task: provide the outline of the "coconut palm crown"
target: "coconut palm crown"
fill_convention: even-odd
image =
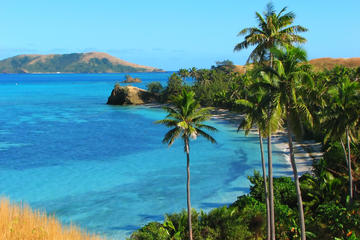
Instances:
[[[258,23],[258,27],[251,27],[242,29],[238,34],[238,36],[245,36],[245,40],[235,45],[234,51],[239,51],[243,49],[246,49],[251,46],[255,46],[255,49],[251,53],[246,63],[252,62],[263,62],[269,55],[269,50],[274,46],[297,43],[305,43],[306,39],[296,33],[307,32],[306,28],[299,25],[292,25],[296,15],[292,12],[284,12],[288,9],[285,7],[277,14],[272,3],[268,3],[266,10],[262,15],[256,11],[256,18]]]
[[[163,109],[168,112],[168,114],[165,119],[156,121],[157,124],[163,124],[168,127],[172,129],[166,133],[164,137],[162,142],[166,143],[170,146],[172,145],[176,138],[181,137],[185,142],[186,138],[188,141],[190,137],[194,139],[198,136],[203,136],[212,143],[216,143],[216,140],[210,135],[201,129],[204,129],[212,131],[216,131],[216,128],[202,123],[210,119],[211,115],[209,112],[212,108],[201,108],[199,103],[194,98],[195,94],[193,91],[189,91],[183,90],[181,94],[173,98],[172,101],[173,106],[167,106]]]

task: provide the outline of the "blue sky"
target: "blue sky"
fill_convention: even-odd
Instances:
[[[233,53],[233,47],[243,39],[236,36],[241,29],[256,25],[256,21],[254,16],[256,11],[263,12],[268,1],[260,0],[227,0],[223,1],[213,0],[184,0],[180,1],[162,0],[134,0],[130,1],[112,0],[31,0],[12,0],[2,2],[0,10],[0,59],[20,54],[36,53],[41,54],[98,51],[105,52],[130,62],[162,68],[168,70],[175,70],[194,66],[198,68],[208,68],[217,61],[229,59],[238,64],[244,64],[249,54],[250,50]],[[297,16],[295,22],[308,28],[309,32],[303,34],[309,41],[303,46],[307,50],[309,59],[323,57],[360,57],[360,18],[358,14],[360,7],[360,0],[312,0],[297,1],[273,0],[277,12],[286,5],[289,11],[294,11]]]

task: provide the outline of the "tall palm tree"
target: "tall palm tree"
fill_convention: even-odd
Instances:
[[[274,67],[269,70],[276,76],[278,83],[276,91],[279,97],[279,103],[283,110],[285,121],[287,123],[288,141],[290,153],[290,160],[293,172],[297,196],[298,208],[301,231],[301,239],[306,239],[305,223],[302,199],[298,174],[295,159],[292,138],[293,133],[298,136],[301,134],[301,129],[300,125],[305,122],[312,124],[312,116],[306,104],[304,103],[303,98],[299,93],[306,85],[313,85],[313,82],[309,74],[302,68],[305,66],[300,64],[306,60],[306,51],[297,47],[287,46],[285,47],[270,49],[275,58]]]
[[[279,97],[277,93],[278,85],[277,78],[275,78],[271,72],[267,73],[262,70],[260,73],[261,79],[260,83],[254,84],[254,87],[265,86],[266,92],[265,99],[267,100],[263,101],[267,104],[261,106],[266,113],[267,121],[266,125],[267,135],[268,166],[269,190],[270,219],[271,239],[275,240],[276,236],[275,229],[275,220],[274,197],[273,179],[272,158],[272,146],[271,141],[272,133],[277,130],[272,121],[271,120],[273,115],[281,116],[281,109],[279,103]],[[277,123],[280,124],[280,122]]]
[[[193,240],[192,231],[191,213],[190,190],[190,138],[194,139],[198,136],[201,136],[208,140],[212,143],[216,143],[216,140],[210,135],[201,129],[205,129],[211,131],[216,131],[217,129],[211,126],[204,124],[203,122],[210,119],[211,115],[209,112],[210,108],[201,108],[199,103],[194,99],[195,93],[192,91],[183,90],[181,94],[173,98],[172,101],[173,106],[164,107],[168,114],[165,119],[157,121],[155,123],[164,125],[172,129],[166,133],[162,141],[170,146],[173,144],[176,138],[181,137],[184,142],[184,148],[187,158],[187,203],[188,217],[189,235],[189,239]]]
[[[240,124],[238,129],[245,129],[245,135],[249,135],[248,134],[252,128],[257,127],[258,129],[259,140],[261,156],[262,168],[264,185],[265,193],[265,198],[267,213],[267,240],[271,239],[271,221],[269,193],[268,188],[266,174],[266,170],[263,147],[263,136],[267,136],[269,129],[267,126],[269,123],[271,131],[275,131],[280,127],[281,123],[281,116],[279,110],[276,114],[272,114],[272,118],[269,120],[267,119],[268,115],[265,110],[268,105],[268,99],[266,93],[263,89],[256,87],[256,90],[252,89],[251,94],[245,99],[238,99],[236,103],[244,108],[245,116],[244,120]]]
[[[234,51],[239,51],[250,47],[255,46],[254,50],[251,53],[247,61],[248,64],[250,61],[264,63],[268,61],[271,68],[273,59],[270,49],[275,46],[296,43],[303,43],[307,40],[296,33],[306,32],[307,29],[299,25],[292,25],[296,15],[292,12],[284,12],[288,9],[285,7],[277,14],[272,3],[268,3],[263,17],[260,13],[256,12],[256,18],[258,22],[258,27],[243,28],[238,34],[238,36],[245,36],[244,40],[235,46]],[[275,225],[274,208],[273,197],[272,174],[272,161],[271,138],[271,130],[269,130],[268,139],[268,154],[269,176],[269,185],[271,216],[271,238],[275,240]],[[277,109],[271,104],[267,107],[268,119],[271,118],[272,109]]]
[[[288,7],[285,7],[277,14],[272,3],[268,3],[263,17],[260,13],[256,12],[256,18],[258,22],[258,27],[243,28],[238,34],[239,37],[245,35],[245,39],[234,47],[234,51],[239,51],[243,49],[246,49],[251,46],[255,46],[255,49],[251,53],[247,61],[248,64],[250,61],[257,62],[262,62],[266,60],[271,60],[269,51],[272,47],[280,45],[296,43],[303,43],[307,40],[296,33],[307,32],[306,28],[299,25],[290,26],[294,23],[295,15],[293,12],[289,12],[285,13]]]
[[[359,117],[360,111],[359,112],[360,96],[360,83],[355,81],[352,82],[348,76],[340,73],[339,78],[339,82],[334,86],[329,89],[330,98],[330,102],[325,111],[325,116],[323,121],[323,125],[327,131],[325,140],[332,138],[341,141],[344,152],[345,158],[347,162],[349,179],[349,195],[351,202],[353,199],[353,182],[352,178],[351,155],[351,151],[350,147],[351,139],[355,139],[356,128],[360,123]],[[342,142],[345,137],[347,149]]]

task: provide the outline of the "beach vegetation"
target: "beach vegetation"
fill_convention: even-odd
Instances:
[[[305,218],[307,226],[306,238],[323,240],[334,239],[357,239],[360,234],[360,205],[359,201],[349,204],[345,198],[338,197],[337,193],[341,192],[345,195],[343,182],[338,182],[338,178],[331,175],[323,163],[317,163],[312,174],[303,175],[299,180],[303,195]],[[240,239],[267,239],[266,209],[263,178],[258,171],[253,176],[249,177],[250,183],[250,193],[240,196],[235,202],[227,206],[215,208],[207,213],[203,212],[192,211],[192,216],[194,239],[205,240]],[[298,218],[296,189],[294,181],[289,177],[274,177],[275,221],[276,239],[300,239],[301,229]],[[188,239],[186,223],[187,212],[183,211],[179,213],[167,214],[163,223],[156,223],[158,227],[150,229],[158,234],[163,232],[162,227],[168,231],[165,239]],[[129,239],[143,240],[146,232],[154,223],[149,224],[134,232]],[[174,230],[170,230],[167,226],[174,226]]]

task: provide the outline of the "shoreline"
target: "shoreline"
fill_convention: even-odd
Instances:
[[[321,148],[322,148],[321,143],[317,142],[313,140],[299,141],[294,140],[293,142],[295,158],[297,167],[298,174],[300,176],[306,173],[310,173],[313,169],[313,162],[321,159],[323,155]],[[288,168],[285,168],[286,172],[290,172],[287,176],[293,177],[291,164],[290,159],[290,154],[287,137],[287,132],[283,130],[280,130],[272,135],[272,144],[277,150],[281,151],[281,154],[284,158],[288,164]],[[220,108],[216,108],[210,112],[212,115],[211,120],[223,121],[233,125],[236,127],[244,117],[246,115],[236,113],[226,109]],[[144,104],[143,106],[151,108],[161,108],[165,104],[155,103],[150,103],[148,104]],[[254,135],[259,136],[255,127],[254,129],[250,130],[250,135]]]
[[[313,169],[313,162],[319,160],[324,155],[321,151],[321,143],[316,142],[312,140],[306,141],[293,141],[295,158],[296,162],[297,169],[300,176],[305,173],[310,173]],[[290,154],[287,137],[287,132],[283,131],[278,131],[272,135],[272,145],[281,152],[282,156],[286,159],[286,161],[290,166],[286,169],[292,172],[292,169],[290,161]],[[237,126],[244,117],[244,114],[238,114],[229,110],[220,108],[212,111],[212,115],[213,115],[211,119],[225,121]],[[258,136],[257,128],[253,128],[249,134]],[[293,177],[292,174],[291,172],[291,177]]]

